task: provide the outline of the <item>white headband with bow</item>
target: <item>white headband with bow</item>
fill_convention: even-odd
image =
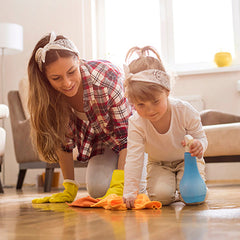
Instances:
[[[158,84],[170,91],[170,79],[169,75],[165,72],[157,69],[150,69],[139,72],[134,74],[132,73],[130,73],[129,68],[126,64],[123,65],[125,74],[125,79],[128,79],[132,81],[136,81],[149,82],[153,83]]]
[[[39,67],[40,71],[42,71],[42,63],[45,63],[46,54],[49,50],[53,49],[58,50],[67,50],[76,53],[79,57],[79,52],[78,50],[72,41],[68,39],[60,39],[55,41],[56,37],[57,37],[55,33],[53,32],[51,32],[50,39],[48,43],[42,48],[38,48],[38,49],[35,54],[35,60],[37,63]]]

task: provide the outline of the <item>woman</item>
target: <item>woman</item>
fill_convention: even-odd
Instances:
[[[117,68],[107,61],[86,61],[80,59],[78,50],[72,42],[64,36],[51,33],[40,40],[36,45],[34,49],[28,65],[29,91],[28,107],[29,107],[32,130],[32,137],[40,157],[43,161],[52,162],[59,162],[63,174],[65,191],[61,193],[53,194],[52,196],[33,200],[33,203],[54,202],[72,202],[76,196],[78,188],[78,184],[74,181],[73,148],[77,146],[79,154],[78,161],[88,161],[86,177],[87,190],[92,197],[103,197],[104,194],[116,193],[122,196],[124,174],[123,170],[125,162],[127,139],[127,131],[128,119],[131,114],[131,111],[123,92],[122,79],[121,74]],[[108,188],[111,181],[110,188]]]

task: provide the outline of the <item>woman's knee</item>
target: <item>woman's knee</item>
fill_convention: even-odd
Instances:
[[[90,196],[95,198],[104,196],[108,188],[109,188],[112,176],[113,170],[117,168],[118,155],[111,150],[110,149],[106,149],[104,153],[105,154],[95,156],[89,160],[89,161],[86,174],[86,184],[87,190]]]
[[[104,179],[100,177],[97,177],[89,181],[88,179],[86,182],[86,187],[89,195],[94,198],[98,198],[104,196],[108,189],[110,184],[110,180],[109,182]]]

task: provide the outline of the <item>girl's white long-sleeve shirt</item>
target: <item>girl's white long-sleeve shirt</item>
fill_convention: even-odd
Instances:
[[[148,155],[148,161],[160,162],[161,161],[174,161],[184,159],[184,147],[180,144],[186,134],[191,135],[194,139],[198,139],[201,143],[203,147],[203,153],[206,149],[208,144],[206,136],[202,126],[199,112],[188,103],[179,99],[169,98],[169,101],[171,109],[171,121],[169,129],[165,134],[159,134],[150,121],[139,116],[136,111],[129,119],[128,134],[128,141],[127,154],[125,168],[125,177],[123,198],[136,197],[138,192],[138,188],[141,177],[145,151]]]

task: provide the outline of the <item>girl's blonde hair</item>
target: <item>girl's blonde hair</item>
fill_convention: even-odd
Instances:
[[[135,47],[131,48],[127,53],[125,60],[126,63],[131,62],[128,64],[129,72],[135,74],[142,71],[150,69],[155,69],[160,70],[166,73],[166,71],[163,65],[160,57],[157,51],[153,47],[149,46],[142,47],[144,48]],[[139,101],[155,100],[155,96],[160,93],[158,92],[169,91],[158,84],[154,83],[138,81],[133,81],[129,78],[127,78],[124,83],[125,90],[125,94],[131,103],[135,103]],[[130,62],[131,57],[135,54],[139,57]],[[149,55],[152,53],[155,57]]]
[[[29,92],[28,97],[28,108],[30,113],[31,135],[33,141],[41,160],[52,163],[54,162],[58,162],[58,158],[56,152],[61,146],[64,143],[66,130],[67,125],[70,119],[73,115],[70,107],[63,98],[63,94],[54,89],[50,84],[46,76],[46,66],[56,61],[61,57],[71,57],[78,58],[76,54],[67,50],[58,50],[52,49],[47,51],[45,61],[42,66],[42,70],[41,72],[35,59],[36,52],[39,48],[43,48],[50,40],[50,33],[48,35],[42,38],[36,45],[33,51],[30,59],[28,65]],[[64,36],[60,35],[55,39],[66,39]]]

